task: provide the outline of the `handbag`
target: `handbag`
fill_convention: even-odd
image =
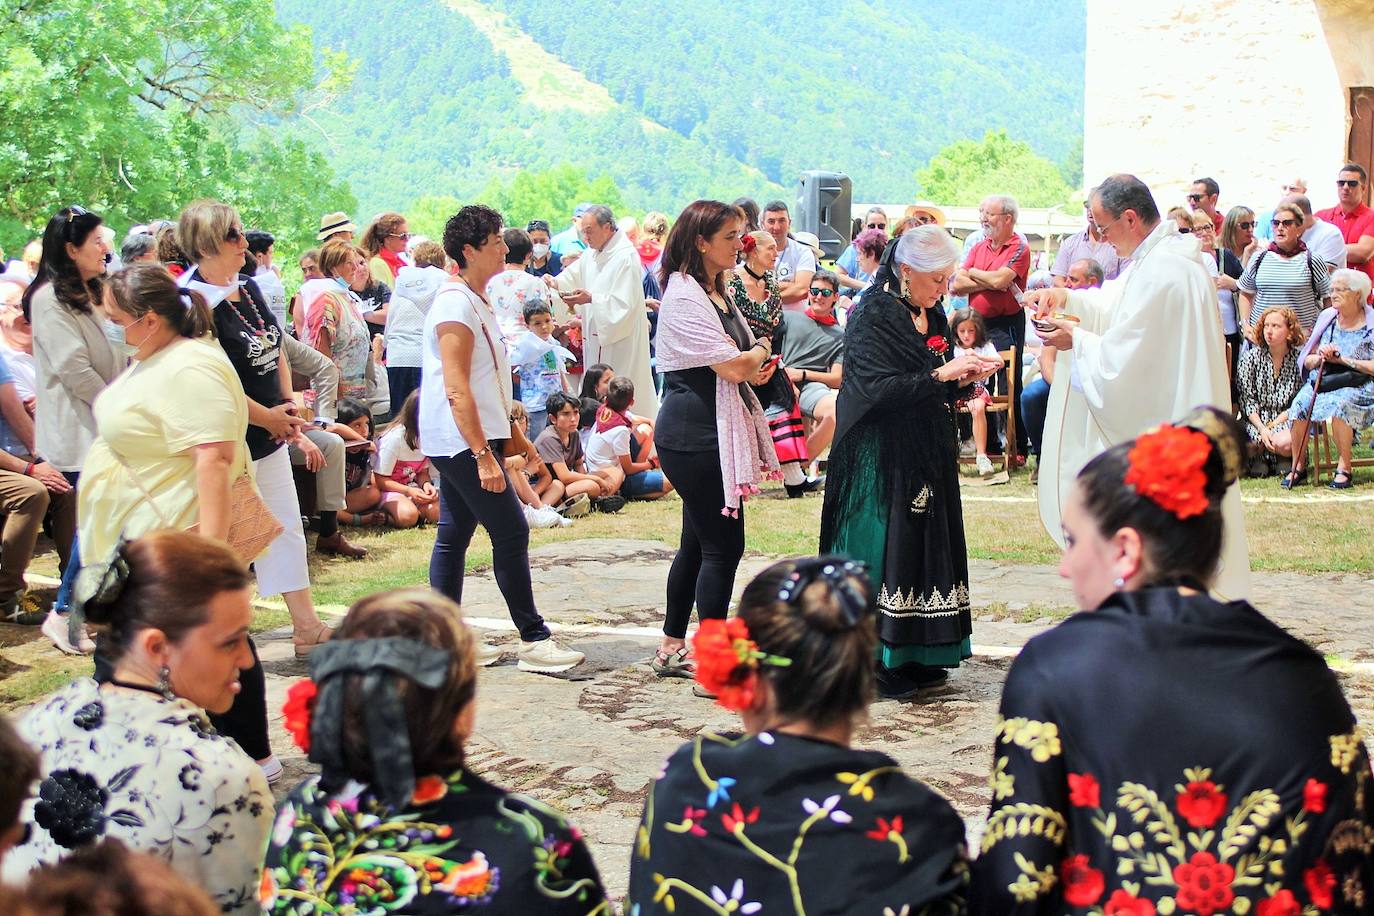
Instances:
[[[482,320],[483,334],[490,351],[498,385],[498,391],[507,409],[507,418],[510,425],[510,430],[502,449],[502,456],[506,458],[520,456],[524,456],[533,459],[535,449],[533,445],[511,416],[509,411],[512,398],[506,394],[501,382],[500,362],[486,322]],[[510,384],[510,375],[506,372],[506,383]]]
[[[240,557],[245,564],[252,564],[284,530],[259,493],[246,466],[230,485],[230,526],[225,541]],[[172,526],[162,513],[156,501],[130,466],[118,452],[110,448],[111,452],[125,469],[165,528]],[[199,534],[198,523],[185,530]]]
[[[1347,366],[1342,368],[1323,372],[1317,392],[1324,393],[1362,385],[1371,379],[1371,376]],[[1366,327],[1364,335],[1366,339],[1369,335],[1369,331]],[[1330,326],[1334,333],[1335,321],[1333,320]]]

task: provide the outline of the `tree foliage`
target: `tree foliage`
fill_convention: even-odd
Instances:
[[[990,194],[1006,194],[1014,197],[1021,206],[1046,207],[1067,203],[1071,190],[1055,163],[1035,153],[1028,144],[1011,139],[1006,132],[989,130],[981,141],[961,140],[945,148],[924,168],[917,170],[916,179],[923,197],[952,205],[975,206]]]
[[[323,83],[318,81],[309,29],[284,27],[275,21],[271,4],[247,0],[0,0],[0,174],[7,178],[0,192],[0,240],[15,246],[38,231],[56,209],[75,202],[99,212],[117,226],[175,215],[190,199],[211,195],[240,206],[246,219],[290,240],[309,236],[320,211],[354,206],[350,193],[333,176],[324,157],[297,139],[284,136],[271,119],[299,113],[347,80],[347,68],[336,55],[329,58],[336,68]]]

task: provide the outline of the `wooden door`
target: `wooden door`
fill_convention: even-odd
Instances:
[[[1352,87],[1350,91],[1350,101],[1351,125],[1348,143],[1348,161],[1362,165],[1368,174],[1374,175],[1374,87]],[[1366,182],[1366,203],[1369,202],[1369,183]]]

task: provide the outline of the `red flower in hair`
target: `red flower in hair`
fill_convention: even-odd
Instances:
[[[310,728],[317,692],[316,686],[309,678],[293,683],[287,691],[287,698],[282,708],[285,729],[291,734],[294,742],[300,749],[308,754],[310,747]]]
[[[696,665],[695,680],[716,696],[719,705],[736,712],[748,707],[753,701],[758,665],[762,663],[778,666],[790,665],[790,660],[761,652],[751,638],[746,623],[739,616],[727,620],[709,619],[702,622],[694,639],[694,650]]]
[[[752,235],[746,234],[741,237],[741,243],[742,249],[745,254],[750,254],[756,249],[757,241]]]
[[[1214,825],[1226,811],[1228,801],[1227,794],[1220,792],[1216,784],[1210,780],[1201,782],[1189,782],[1178,797],[1176,803],[1179,814],[1194,828],[1206,829]]]
[[[1203,469],[1213,447],[1207,436],[1194,430],[1165,424],[1138,437],[1128,456],[1129,467],[1124,480],[1138,493],[1183,520],[1203,513],[1210,503],[1205,492],[1206,476]]]
[[[949,345],[947,340],[944,336],[938,335],[932,335],[926,339],[926,345],[933,353],[942,354],[946,352]]]

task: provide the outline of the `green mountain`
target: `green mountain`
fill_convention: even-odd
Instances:
[[[358,197],[360,214],[405,207],[420,197],[444,194],[468,200],[494,180],[570,162],[591,177],[610,176],[630,207],[674,210],[695,197],[788,194],[804,168],[834,169],[851,175],[858,199],[907,200],[919,196],[914,173],[947,145],[1000,127],[1056,163],[1070,156],[1082,134],[1084,4],[1022,0],[1011,13],[997,0],[809,0],[769,5],[702,0],[668,3],[589,0],[393,0],[381,6],[338,0],[276,0],[279,19],[311,27],[317,49],[345,50],[358,65],[350,88],[326,107],[285,126],[319,147]]]

